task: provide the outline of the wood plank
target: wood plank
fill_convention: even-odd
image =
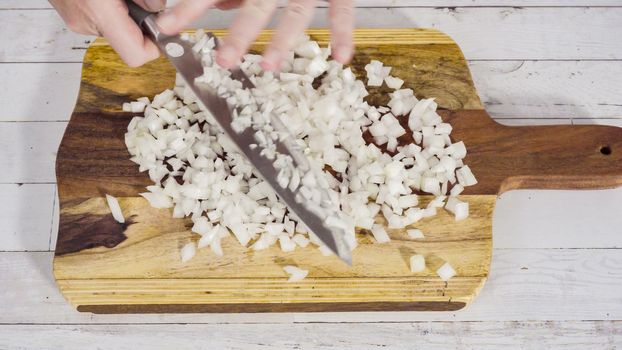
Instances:
[[[0,9],[16,10],[17,9],[33,9],[52,8],[48,0],[5,0],[0,3]]]
[[[0,139],[0,157],[3,161],[4,171],[0,172],[0,183],[46,182],[51,183],[55,182],[54,169],[54,162],[60,141],[67,122],[38,122],[36,123],[0,123],[0,132],[4,135]]]
[[[566,7],[579,6],[583,7],[598,6],[620,6],[619,2],[615,0],[514,0],[446,0],[442,1],[434,0],[355,0],[356,7],[472,7],[492,6],[529,7]],[[0,9],[31,9],[52,8],[47,0],[3,0],[0,4]],[[318,2],[318,7],[326,7],[328,2],[322,0]],[[179,2],[179,0],[169,0],[168,3],[170,7]],[[280,1],[282,6],[284,1]]]
[[[468,59],[512,59],[516,60],[567,59],[622,59],[622,42],[617,40],[615,28],[620,28],[622,7],[562,8],[551,7],[543,8],[495,8],[477,7],[450,9],[428,8],[402,8],[398,10],[383,7],[379,8],[363,8],[356,11],[356,21],[358,27],[385,27],[391,24],[400,27],[428,27],[441,29],[458,42]],[[0,62],[80,61],[91,38],[74,34],[64,29],[60,19],[51,9],[0,11],[0,30],[8,36],[23,38],[18,43],[7,41],[0,43]],[[199,21],[197,25],[215,28],[226,28],[234,16],[233,12],[211,11],[206,20]],[[311,27],[325,27],[327,23],[327,10],[319,8]],[[577,30],[576,23],[590,30]]]
[[[496,117],[515,117],[520,116],[585,118],[622,116],[622,101],[617,93],[618,87],[622,85],[622,64],[617,61],[492,61],[474,61],[469,63],[478,92],[489,113]]]
[[[622,321],[616,321],[528,322],[425,322],[390,324],[385,323],[341,324],[330,323],[278,325],[275,331],[275,325],[186,325],[182,324],[164,325],[11,325],[0,327],[0,348],[10,348],[46,349],[50,348],[81,349],[96,345],[112,346],[116,349],[142,349],[165,348],[185,349],[203,347],[223,349],[372,349],[380,347],[394,349],[412,349],[415,343],[417,348],[434,349],[464,349],[468,348],[487,349],[528,349],[557,348],[582,350],[589,349],[614,349],[622,343]]]
[[[0,253],[0,299],[6,305],[11,305],[0,313],[0,324],[17,323],[162,323],[267,323],[298,322],[401,322],[424,321],[502,321],[622,320],[622,305],[620,298],[622,291],[622,249],[496,249],[493,254],[492,270],[488,281],[481,294],[473,304],[459,312],[432,312],[280,313],[263,314],[259,317],[253,314],[183,314],[95,315],[75,312],[60,294],[52,276],[52,253]]]
[[[0,184],[0,238],[0,251],[18,251],[49,250],[49,244],[52,218],[53,200],[55,186],[50,184],[26,184],[22,185],[12,184]]]
[[[90,37],[76,34],[68,30],[59,15],[53,9],[42,9],[38,10],[22,10],[0,11],[0,30],[6,38],[20,38],[20,40],[3,40],[0,46],[0,62],[46,62],[79,61],[91,40]]]
[[[521,61],[472,61],[468,63],[472,71],[473,79],[488,112],[494,117],[511,118],[562,118],[622,117],[622,96],[616,93],[617,89],[622,83],[622,65],[617,61],[528,61],[520,67]],[[68,121],[78,93],[81,63],[48,64],[44,63],[24,63],[20,64],[0,64],[0,81],[6,82],[0,88],[0,104],[5,106],[0,112],[0,121],[44,121],[57,120]],[[510,125],[509,121],[502,124]]]
[[[464,310],[450,314],[440,315],[425,313],[420,317],[407,313],[391,315],[390,319],[403,321],[417,319],[486,320],[592,320],[620,320],[622,316],[622,304],[619,299],[622,294],[622,250],[618,249],[603,250],[599,249],[495,249],[493,253],[492,269],[486,285],[476,300]],[[295,315],[296,322],[320,321],[329,322],[341,322],[357,316],[361,319],[375,315],[374,313],[347,315],[337,313],[320,316],[300,313]]]
[[[619,213],[622,203],[622,188],[608,190],[596,191],[513,191],[502,194],[497,201],[493,218],[493,247],[498,248],[549,248],[553,247],[566,248],[622,248],[622,237],[619,233],[622,226],[622,217]]]
[[[3,83],[0,87],[0,105],[4,106],[0,112],[0,121],[68,121],[74,107],[80,81],[81,63],[36,63],[8,64],[0,64],[0,79]]]

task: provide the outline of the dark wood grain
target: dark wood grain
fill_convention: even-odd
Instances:
[[[498,194],[514,189],[601,189],[622,186],[622,128],[610,126],[588,125],[567,125],[511,127],[498,124],[483,110],[474,111],[450,111],[443,113],[443,119],[451,124],[454,129],[452,136],[457,140],[463,140],[467,146],[468,154],[465,163],[471,167],[479,182],[476,186],[468,187],[464,194]],[[604,147],[611,149],[610,154],[605,154],[600,150]]]
[[[78,252],[82,250],[99,247],[113,248],[128,238],[124,233],[127,227],[133,223],[129,219],[124,223],[119,223],[113,218],[111,214],[106,215],[64,215],[60,217],[59,230],[64,233],[58,238],[56,246],[55,254],[59,256],[70,253]]]
[[[288,303],[277,304],[259,303],[237,304],[183,304],[119,305],[85,305],[77,307],[78,311],[99,314],[152,313],[258,313],[281,312],[341,312],[364,311],[456,311],[462,309],[466,304],[462,302],[453,302],[395,302],[373,303],[298,303],[294,304]]]

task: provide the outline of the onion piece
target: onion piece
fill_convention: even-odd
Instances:
[[[289,265],[283,267],[283,269],[289,276],[289,278],[287,282],[298,282],[304,279],[308,275],[309,271],[301,269],[295,266]]]
[[[292,241],[296,243],[299,246],[303,248],[307,247],[309,243],[310,242],[308,238],[301,234],[296,234],[292,237]]]
[[[450,195],[451,197],[455,197],[459,195],[463,192],[464,188],[461,184],[455,184],[450,191]]]
[[[418,229],[408,229],[407,232],[409,238],[414,239],[421,239],[425,238],[424,235],[422,231]]]
[[[187,244],[183,246],[180,253],[181,255],[181,262],[184,263],[190,260],[195,256],[196,252],[196,247],[194,243],[187,243]]]
[[[412,273],[416,273],[424,271],[426,266],[424,256],[417,254],[410,257],[410,268]]]
[[[371,230],[372,233],[377,243],[386,243],[390,241],[390,238],[385,229],[382,225],[376,224],[374,224]]]
[[[451,265],[447,262],[445,262],[436,272],[437,274],[442,280],[446,282],[456,275],[456,272]]]
[[[456,171],[456,176],[460,184],[465,187],[470,186],[472,186],[478,183],[475,177],[471,171],[468,165],[466,165]]]
[[[148,200],[151,206],[158,209],[169,208],[173,206],[173,203],[170,197],[162,193],[153,193],[147,192],[149,193],[140,193],[141,196]]]
[[[125,219],[119,204],[117,198],[114,197],[107,194],[106,195],[106,200],[109,208],[113,217],[117,222],[121,223],[125,223]]]
[[[397,90],[401,88],[404,83],[405,82],[401,79],[392,76],[388,76],[384,78],[385,82],[389,88]]]
[[[456,221],[460,221],[468,218],[469,214],[469,203],[461,201],[455,197],[450,197],[445,206],[445,209],[454,214]]]

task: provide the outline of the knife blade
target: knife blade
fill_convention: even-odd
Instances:
[[[255,168],[257,173],[269,184],[277,195],[305,226],[334,253],[345,262],[351,266],[352,262],[351,253],[346,240],[344,230],[336,227],[328,227],[324,219],[296,200],[297,190],[291,190],[287,187],[283,188],[277,182],[278,171],[272,161],[260,154],[261,147],[250,148],[255,139],[254,135],[255,131],[251,126],[240,133],[233,130],[231,123],[233,119],[232,109],[226,101],[204,84],[196,84],[195,79],[203,75],[203,68],[200,55],[194,52],[190,42],[182,40],[179,35],[166,35],[161,33],[156,23],[156,14],[146,11],[130,0],[126,0],[130,16],[139,26],[145,34],[149,36],[173,65],[197,97],[203,107],[209,111],[222,129],[229,137],[233,143]],[[290,156],[301,171],[311,171],[317,177],[318,173],[309,163],[307,158],[299,147],[294,143],[294,139],[280,119],[273,116],[270,121],[272,126],[281,136],[275,142],[279,153]],[[232,78],[241,81],[245,88],[254,88],[254,84],[239,68],[232,71]],[[321,189],[323,201],[330,201],[330,197],[325,189]],[[336,210],[332,215],[338,216]]]

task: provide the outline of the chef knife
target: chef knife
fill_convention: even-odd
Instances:
[[[149,36],[174,66],[205,108],[207,108],[224,131],[255,168],[259,174],[272,188],[278,196],[308,229],[312,233],[316,235],[327,247],[345,262],[351,265],[352,261],[350,250],[345,238],[345,231],[340,228],[327,226],[324,219],[310,210],[302,203],[296,201],[297,190],[291,190],[287,187],[283,188],[277,182],[278,171],[270,160],[260,154],[261,147],[250,148],[250,144],[254,143],[254,128],[248,128],[240,133],[235,132],[231,125],[233,118],[231,109],[225,99],[220,97],[217,93],[204,84],[195,84],[195,79],[204,74],[200,56],[192,50],[192,44],[181,39],[180,35],[166,35],[161,33],[156,23],[156,14],[145,10],[130,0],[126,0],[130,16],[139,26],[147,36]],[[290,155],[300,170],[305,171],[313,171],[306,157],[293,141],[293,137],[278,118],[272,118],[271,123],[273,128],[281,137],[276,141],[278,150],[281,154]],[[232,77],[242,82],[245,89],[254,87],[250,80],[241,70],[237,69],[232,72]],[[327,191],[322,189],[323,201],[330,201]],[[335,209],[329,216],[339,216]]]

